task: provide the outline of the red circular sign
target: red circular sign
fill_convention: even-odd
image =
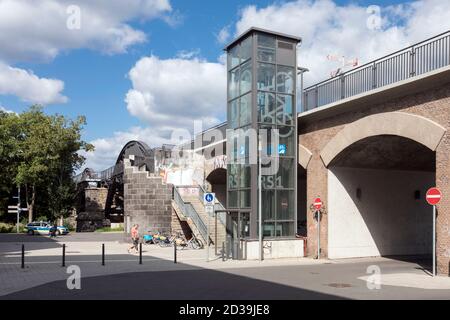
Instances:
[[[427,191],[426,198],[427,202],[431,205],[435,205],[439,203],[442,197],[441,191],[437,188],[432,188]]]
[[[322,206],[322,200],[320,198],[316,198],[314,201],[313,205],[315,209],[320,210]]]

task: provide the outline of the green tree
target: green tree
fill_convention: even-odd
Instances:
[[[0,110],[0,215],[6,211],[10,194],[13,188],[15,187],[13,182],[17,174],[17,165],[19,158],[19,141],[23,138],[21,135],[21,129],[18,115],[14,113],[7,113]]]
[[[21,130],[18,148],[19,162],[17,168],[17,174],[13,182],[25,186],[25,194],[28,211],[28,220],[32,222],[38,195],[47,199],[49,213],[54,217],[67,214],[73,204],[74,185],[71,178],[75,170],[82,165],[86,159],[78,152],[82,150],[87,151],[93,150],[93,146],[81,140],[81,131],[86,122],[85,117],[79,117],[75,120],[69,120],[60,115],[45,115],[40,106],[34,106],[19,116],[19,123]]]

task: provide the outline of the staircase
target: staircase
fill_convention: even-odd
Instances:
[[[203,196],[204,190],[199,186],[174,186],[174,198],[172,202],[173,207],[180,220],[188,223],[192,231],[206,244],[208,236],[208,220],[209,222],[209,243],[221,249],[222,243],[226,241],[226,232],[225,219],[221,216],[217,218],[217,229],[216,226],[216,220],[213,214],[208,218],[203,201]],[[215,206],[215,210],[224,208],[218,201]],[[195,192],[179,192],[183,189],[187,189]]]
[[[225,242],[226,238],[226,230],[225,225],[218,217],[217,221],[217,231],[216,229],[216,223],[214,215],[209,216],[209,235],[211,243],[216,246],[221,247],[223,242]],[[206,226],[208,227],[208,215],[206,212],[205,207],[202,200],[197,196],[190,196],[182,198],[186,200],[184,201],[190,202]],[[218,232],[216,236],[216,231]]]

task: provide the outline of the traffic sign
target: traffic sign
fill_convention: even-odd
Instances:
[[[440,201],[442,197],[441,191],[437,188],[430,188],[427,192],[426,197],[426,201],[431,205],[437,205]]]
[[[320,210],[323,204],[321,199],[319,198],[321,197],[319,197],[315,199],[313,205],[316,210]]]
[[[8,206],[8,213],[17,213],[19,209],[17,205],[16,206],[12,205]]]
[[[215,193],[205,193],[204,196],[204,205],[206,206],[210,206],[214,205],[215,201]]]

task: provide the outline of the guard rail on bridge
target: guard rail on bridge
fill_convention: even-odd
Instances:
[[[450,65],[450,30],[439,35],[411,46],[361,66],[331,79],[326,80],[309,87],[304,90],[303,95],[302,112],[308,111],[318,107],[322,106],[366,92],[427,73]]]

